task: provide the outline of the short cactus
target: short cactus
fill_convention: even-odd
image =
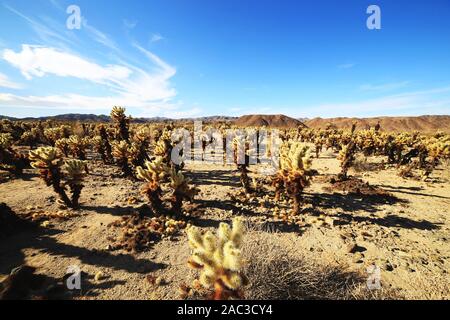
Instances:
[[[215,300],[225,300],[231,298],[243,299],[243,289],[248,281],[246,277],[242,272],[243,262],[241,248],[245,228],[242,218],[234,218],[232,227],[225,223],[221,223],[216,235],[209,231],[203,234],[198,227],[190,227],[187,231],[190,246],[194,252],[188,262],[189,266],[196,269],[201,270],[199,282],[202,287],[208,290],[213,289],[211,297]]]
[[[85,163],[79,160],[70,160],[66,162],[66,176],[62,173],[61,168],[63,161],[61,155],[57,149],[53,147],[41,147],[35,150],[29,152],[29,157],[32,167],[40,170],[41,178],[46,182],[47,186],[52,186],[54,190],[60,197],[63,202],[69,207],[74,208],[78,207],[78,201],[82,187],[82,178],[84,177]],[[72,195],[72,200],[67,196],[65,188],[66,184],[70,187]],[[62,182],[63,178],[66,178],[66,183]]]

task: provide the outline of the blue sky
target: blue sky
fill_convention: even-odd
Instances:
[[[280,113],[296,117],[313,117],[450,114],[450,4],[449,0],[408,1],[348,0],[344,1],[206,0],[164,0],[159,1],[123,0],[0,0],[0,114],[19,117],[52,115],[64,113],[84,113],[107,114],[113,105],[123,105],[135,117],[163,116],[176,118],[215,115],[271,114]],[[381,9],[381,30],[370,30],[366,27],[367,7],[376,3]],[[82,21],[80,30],[69,30],[66,26],[68,5],[78,5],[81,10]]]

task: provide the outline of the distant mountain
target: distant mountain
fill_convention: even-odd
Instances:
[[[245,127],[249,126],[258,127],[262,126],[278,128],[289,128],[301,126],[306,126],[300,120],[296,119],[280,114],[281,115],[245,115],[235,120],[234,124],[238,126]]]
[[[432,133],[439,130],[450,133],[450,115],[429,115],[410,117],[384,117],[362,118],[351,118],[347,117],[333,118],[296,119],[283,115],[246,115],[241,117],[217,116],[212,116],[192,118],[172,119],[163,117],[141,118],[133,118],[133,123],[170,122],[196,121],[211,122],[232,122],[239,126],[262,126],[282,128],[295,128],[299,126],[306,126],[311,128],[322,129],[331,124],[337,128],[343,128],[350,129],[353,123],[356,122],[358,130],[373,127],[379,122],[382,130],[390,132],[410,131],[418,131],[428,133]],[[31,118],[33,117],[21,118],[22,119],[0,115],[0,119],[7,119],[13,121],[44,121],[48,120],[61,121],[100,122],[110,122],[110,117],[106,115],[82,114],[63,114],[58,116]]]
[[[350,129],[355,121],[357,129],[367,129],[374,126],[379,123],[383,131],[391,132],[410,131],[408,132],[416,131],[428,133],[432,133],[440,130],[446,132],[450,132],[450,115],[423,115],[425,116],[407,117],[384,117],[362,118],[344,118],[346,117],[324,119],[322,118],[316,118],[308,120],[304,123],[309,127],[319,129],[324,129],[330,124],[338,128]]]
[[[85,114],[64,114],[60,115],[43,117],[35,117],[17,118],[5,116],[0,115],[0,119],[7,119],[13,121],[44,121],[48,120],[61,121],[98,122],[108,122],[111,120],[109,116],[105,115]],[[231,121],[237,118],[234,117],[222,116],[208,116],[206,117],[190,118],[176,119],[172,119],[164,117],[140,118],[133,118],[134,123],[161,122],[191,121],[202,121],[206,122],[223,121]]]

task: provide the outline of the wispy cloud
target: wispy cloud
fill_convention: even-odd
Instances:
[[[360,90],[365,91],[388,91],[407,87],[411,82],[409,81],[403,81],[401,82],[396,82],[380,84],[365,84],[360,86]]]
[[[0,87],[2,87],[12,89],[20,89],[24,87],[20,84],[13,82],[4,74],[0,73]]]
[[[341,64],[336,67],[339,69],[349,69],[354,67],[357,65],[354,63],[344,63],[346,64]]]
[[[406,92],[398,94],[383,96],[378,98],[349,102],[322,104],[301,108],[297,108],[298,112],[294,116],[301,117],[311,117],[316,116],[327,117],[381,115],[435,114],[450,114],[450,87],[441,87],[427,90]]]
[[[129,30],[133,29],[137,26],[138,22],[137,20],[133,20],[123,19],[123,24],[126,29]]]
[[[82,91],[78,92],[61,92],[55,85],[55,93],[39,95],[20,95],[0,92],[0,107],[15,107],[53,109],[86,109],[90,110],[107,109],[114,105],[122,105],[132,108],[139,108],[144,112],[185,112],[193,112],[197,109],[179,110],[182,106],[178,103],[172,101],[177,94],[170,81],[176,75],[176,69],[158,56],[135,43],[129,43],[131,49],[136,50],[141,54],[138,61],[134,60],[137,56],[132,54],[133,60],[128,59],[129,51],[124,51],[110,36],[94,27],[83,17],[82,22],[82,31],[91,40],[83,50],[83,55],[77,54],[77,35],[72,39],[66,35],[66,27],[58,28],[52,19],[45,17],[41,17],[41,22],[32,19],[11,7],[5,6],[9,10],[25,20],[39,37],[42,42],[38,45],[22,44],[21,49],[17,51],[7,48],[0,50],[0,58],[14,67],[28,80],[43,78],[66,79],[77,79],[94,85],[89,87],[90,91],[98,87],[98,95],[86,94]],[[115,64],[97,63],[95,59],[89,57],[89,50],[85,49],[96,43],[116,54],[113,57]],[[0,75],[0,87],[19,88],[20,86],[10,81],[6,76]]]
[[[8,49],[4,50],[1,55],[2,58],[13,66],[20,70],[22,74],[26,79],[30,80],[34,77],[42,77],[46,75],[53,75],[61,77],[73,77],[99,83],[111,82],[116,83],[121,80],[126,79],[132,73],[128,68],[116,65],[102,66],[88,61],[80,57],[70,53],[63,52],[57,49],[40,46],[22,45],[22,51],[18,52]]]
[[[160,41],[164,39],[164,37],[158,33],[154,34],[152,34],[150,40],[150,42],[154,43]]]
[[[49,27],[50,24],[56,25],[57,23],[47,17],[44,18],[47,20],[45,24],[29,17],[10,6],[6,4],[2,4],[6,9],[15,14],[26,21],[39,38],[41,42],[40,44],[44,44],[58,47],[67,49],[75,43],[76,39],[73,33],[66,29],[64,25],[60,25],[56,28],[54,25],[53,28]],[[59,31],[54,31],[57,29]]]
[[[146,107],[151,102],[159,101],[163,102],[175,96],[177,92],[170,86],[169,79],[175,75],[177,70],[152,53],[142,48],[138,47],[155,66],[156,71],[151,73],[135,67],[130,68],[119,65],[108,65],[104,66],[94,63],[74,54],[63,52],[56,49],[38,46],[23,45],[21,52],[15,52],[9,49],[3,51],[1,57],[13,66],[20,70],[24,77],[30,80],[34,77],[52,76],[77,78],[108,87],[118,94],[112,97],[90,97],[71,93],[41,97],[32,96],[24,97],[9,95],[0,97],[0,102],[26,106],[33,105],[34,100],[38,106],[47,103],[49,107],[53,105],[71,105],[75,107],[86,107],[90,105],[121,104],[137,107]]]

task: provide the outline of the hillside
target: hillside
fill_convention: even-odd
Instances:
[[[106,115],[84,114],[60,114],[62,115],[39,117],[34,117],[18,118],[0,115],[0,119],[5,119],[13,121],[44,121],[48,120],[61,121],[69,121],[92,122],[110,122],[110,117]],[[139,118],[133,118],[134,123],[158,122],[181,121],[202,121],[206,122],[225,121],[231,121],[237,118],[234,117],[221,116],[208,116],[204,117],[192,118],[172,119],[163,117]]]
[[[432,116],[404,117],[385,117],[363,118],[331,118],[327,119],[321,118],[316,118],[306,121],[305,123],[308,127],[316,129],[321,128],[325,128],[330,124],[331,124],[338,128],[344,128],[349,129],[355,121],[357,124],[357,129],[366,129],[374,126],[379,122],[382,130],[387,132],[414,131],[418,131],[428,133],[432,133],[440,130],[446,132],[450,132],[450,115],[434,115]]]
[[[305,125],[299,120],[283,115],[245,115],[233,121],[235,125],[243,127],[254,126],[263,126],[281,128],[289,128],[301,126]]]

